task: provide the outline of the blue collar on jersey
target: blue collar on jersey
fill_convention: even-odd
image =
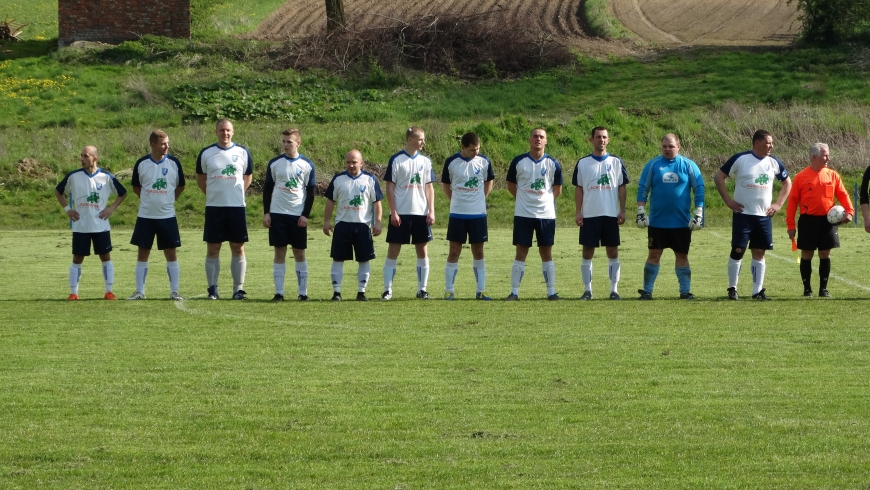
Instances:
[[[589,156],[597,161],[601,162],[610,157],[610,154],[609,153],[605,153],[605,154],[599,157],[594,155],[595,154],[590,154]]]
[[[215,146],[224,151],[231,149],[236,146],[235,143],[230,142],[232,143],[231,146],[225,148],[219,145],[221,144],[217,143],[216,142]]]
[[[90,178],[91,178],[102,172],[102,168],[98,167],[97,168],[93,174],[89,174],[84,168],[79,169],[84,173]]]
[[[526,156],[536,164],[538,164],[549,157],[548,153],[544,153],[542,157],[538,160],[535,160],[532,156],[531,158],[530,152],[525,154],[527,155]]]
[[[300,152],[297,157],[293,158],[290,157],[286,155],[286,153],[282,156],[289,162],[293,162],[301,158],[302,158],[303,155]]]
[[[156,164],[161,164],[167,160],[168,154],[163,156],[163,158],[159,161],[155,161],[149,153],[148,157],[150,160]]]
[[[420,155],[420,152],[415,152],[415,154],[413,155],[409,154],[404,148],[400,152],[405,154],[410,158],[416,158],[416,156]]]
[[[754,151],[751,150],[747,153],[749,153],[754,157],[759,160],[761,160],[768,157],[761,157],[755,154]]]

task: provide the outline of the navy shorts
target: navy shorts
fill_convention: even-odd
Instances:
[[[109,231],[94,233],[83,233],[73,232],[72,245],[72,254],[78,256],[91,256],[91,243],[93,243],[93,249],[95,254],[99,255],[111,252],[112,248],[111,240]]]
[[[534,234],[536,236],[538,247],[546,247],[554,245],[555,237],[556,223],[555,219],[545,219],[514,216],[513,231],[513,245],[519,245],[531,248]]]
[[[143,249],[151,250],[156,236],[158,250],[177,248],[181,246],[179,230],[176,217],[161,219],[157,219],[138,217],[137,218],[130,244]]]
[[[353,260],[355,255],[357,262],[364,262],[372,260],[376,257],[370,228],[368,224],[364,223],[337,222],[334,228],[330,256],[334,261],[340,261]]]
[[[618,222],[616,217],[602,216],[596,217],[584,218],[579,234],[579,244],[586,247],[596,248],[600,246],[611,247],[615,247],[620,245],[620,235]]]
[[[822,216],[800,215],[797,224],[797,245],[798,249],[811,251],[816,250],[829,250],[840,247],[838,231],[838,226],[832,224],[827,221],[827,216]]]
[[[298,226],[299,216],[275,213],[270,213],[271,221],[271,225],[269,229],[269,245],[273,247],[285,247],[289,245],[294,249],[307,249],[307,227],[302,227]]]
[[[471,218],[470,219],[458,218],[450,216],[448,221],[447,240],[451,242],[455,242],[464,244],[466,241],[471,244],[483,243],[488,241],[488,234],[487,217]]]
[[[692,233],[690,228],[660,228],[651,226],[647,228],[648,232],[648,249],[655,250],[672,249],[675,253],[688,254],[690,248]]]
[[[390,221],[387,229],[386,242],[391,243],[404,244],[411,243],[415,244],[431,242],[433,239],[430,226],[426,222],[428,216],[422,215],[399,215],[401,222],[400,226],[395,228]]]
[[[771,217],[765,216],[748,215],[740,213],[734,213],[732,224],[732,248],[747,249],[773,250],[772,222]]]
[[[249,242],[248,237],[245,207],[211,207],[207,206],[205,212],[205,222],[203,236],[203,241],[210,243],[220,243],[225,242],[242,243]]]

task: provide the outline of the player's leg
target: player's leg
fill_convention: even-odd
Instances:
[[[473,269],[477,284],[476,299],[489,301],[493,299],[486,293],[486,280],[487,274],[484,253],[484,244],[488,239],[488,234],[487,217],[473,219],[471,225],[469,232],[469,242],[473,259]]]
[[[232,254],[231,259],[231,273],[233,280],[233,295],[232,299],[242,300],[246,299],[246,293],[243,288],[246,276],[246,258],[244,248],[244,243],[236,242],[229,242],[230,249]]]
[[[382,272],[383,276],[383,292],[380,300],[386,301],[392,299],[392,284],[395,277],[397,266],[397,259],[401,250],[402,243],[389,242],[390,237],[388,232],[388,249]],[[391,224],[390,231],[393,228]]]
[[[292,252],[294,257],[294,264],[297,281],[297,299],[301,301],[306,301],[308,298],[308,267],[305,249],[297,248],[292,248]]]
[[[367,224],[354,224],[354,233],[353,246],[356,259],[358,263],[358,289],[356,299],[358,301],[367,301],[365,294],[371,275],[371,262],[376,256],[370,228]]]
[[[414,243],[417,258],[416,262],[417,282],[417,289],[418,291],[416,297],[419,299],[431,299],[427,291],[428,287],[428,281],[430,269],[428,254],[428,242],[422,243]]]
[[[827,285],[831,269],[830,250],[819,250],[818,254],[819,256],[819,277],[820,281],[819,292],[819,297],[830,297],[830,294],[827,289]]]
[[[154,238],[155,231],[151,225],[152,220],[145,218],[137,217],[130,243],[130,244],[138,247],[137,260],[135,267],[135,284],[136,288],[134,292],[128,299],[133,300],[145,299],[145,287],[148,270],[148,262]]]
[[[751,248],[750,250],[752,258],[751,265],[751,271],[753,283],[753,299],[764,291],[764,280],[766,272],[765,250],[756,248]]]
[[[104,299],[113,300],[117,299],[113,293],[114,275],[114,266],[110,254],[112,247],[109,231],[92,234],[94,252],[99,256],[102,263],[102,269],[105,285],[105,292]]]
[[[737,288],[739,276],[742,264],[742,259],[745,254],[749,240],[749,235],[751,230],[751,226],[748,216],[738,213],[734,213],[732,221],[732,231],[731,250],[727,264],[728,280],[728,299],[733,300],[738,300]]]
[[[680,299],[693,300],[694,296],[691,292],[691,269],[689,264],[688,255],[691,243],[692,231],[688,228],[673,229],[670,242],[670,248],[674,251],[675,259],[675,273],[677,277],[679,286]]]
[[[515,254],[515,258],[511,268],[511,293],[504,299],[509,301],[518,300],[519,290],[525,271],[525,264],[533,239],[534,227],[529,218],[514,216],[513,225],[513,244],[516,250]]]
[[[753,299],[764,300],[770,299],[765,294],[764,282],[766,271],[765,251],[772,249],[773,244],[772,225],[772,220],[766,216],[761,217],[753,217],[754,226],[750,236],[749,246],[752,257],[752,261],[751,268],[753,280]]]
[[[333,231],[333,235],[331,247],[330,256],[333,260],[330,271],[331,280],[333,291],[332,301],[341,301],[341,290],[343,278],[343,265],[346,260],[352,260],[353,256],[353,243],[349,235],[348,224],[344,222],[337,222]]]
[[[600,246],[601,218],[586,218],[579,230],[579,243],[582,247],[581,258],[581,278],[584,285],[584,292],[580,298],[582,300],[592,300],[593,257],[595,253],[595,249]]]
[[[286,263],[287,245],[274,247],[273,268],[273,281],[275,289],[275,295],[272,300],[278,302],[284,300],[284,288],[286,272]],[[271,233],[272,228],[270,228]]]
[[[816,245],[815,234],[819,231],[815,229],[812,217],[807,215],[800,215],[797,224],[797,247],[801,251],[799,267],[803,289],[803,294],[806,298],[813,296],[811,283],[812,269],[812,260],[815,254]],[[825,217],[825,224],[827,222]]]
[[[223,216],[221,212],[221,208],[207,206],[205,210],[203,235],[203,239],[207,244],[207,252],[204,265],[207,282],[208,292],[208,298],[215,300],[219,298],[218,286],[218,282],[220,271],[220,255],[222,244],[227,239],[223,230]]]
[[[155,220],[157,245],[158,249],[163,251],[166,262],[166,268],[170,289],[170,299],[175,300],[182,300],[183,298],[178,294],[180,282],[180,269],[177,258],[177,248],[181,246],[180,235],[176,217],[159,220]]]
[[[547,290],[547,296],[549,300],[558,300],[560,299],[556,292],[556,270],[552,255],[552,247],[555,242],[555,234],[556,224],[555,219],[539,219],[536,224],[536,233],[538,246],[542,264],[542,272]]]
[[[838,226],[828,223],[826,217],[813,217],[815,231],[811,235],[815,237],[813,248],[818,248],[819,264],[819,276],[820,280],[819,293],[819,297],[829,298],[831,296],[827,289],[828,280],[830,275],[831,268],[830,251],[835,248],[839,248],[840,244],[839,241]]]
[[[173,247],[174,248],[167,248],[163,250],[166,261],[166,267],[170,288],[170,299],[175,300],[184,300],[179,294],[180,282],[180,268],[177,257],[177,248]]]
[[[643,271],[643,288],[638,291],[641,300],[648,300],[652,299],[652,295],[657,277],[660,267],[660,259],[663,253],[663,248],[648,248],[648,256],[645,263]],[[648,228],[648,240],[653,244],[649,247],[658,246],[658,244],[652,242],[654,240],[652,228]]]
[[[447,239],[449,243],[448,254],[445,265],[445,289],[444,300],[453,300],[455,291],[455,280],[458,273],[458,261],[460,257],[463,245],[466,241],[468,237],[466,226],[468,220],[451,217],[448,220]]]
[[[78,293],[82,269],[82,264],[85,257],[90,255],[91,241],[88,233],[79,233],[73,232],[72,243],[72,262],[68,271],[68,282],[70,289],[70,294],[67,300],[79,300]]]
[[[611,288],[610,297],[611,300],[617,300],[621,299],[618,293],[618,285],[620,278],[621,268],[621,264],[618,257],[618,246],[621,244],[619,230],[619,225],[616,217],[608,217],[603,219],[603,227],[601,235],[601,242],[605,247],[606,254],[608,258],[608,274],[610,281]]]

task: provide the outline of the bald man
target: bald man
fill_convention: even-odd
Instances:
[[[331,275],[333,291],[332,301],[342,301],[341,290],[344,261],[355,259],[358,263],[358,284],[357,301],[367,301],[365,294],[371,271],[370,261],[376,257],[372,237],[380,235],[382,230],[382,202],[383,197],[378,180],[375,176],[363,170],[364,162],[362,154],[357,150],[352,150],[345,155],[346,171],[338,174],[331,181],[325,194],[327,201],[325,208],[323,231],[327,236],[332,235],[332,245],[330,255],[334,261],[331,268]],[[335,228],[331,225],[332,213],[336,211]]]

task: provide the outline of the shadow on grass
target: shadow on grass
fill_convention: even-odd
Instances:
[[[57,38],[43,40],[25,40],[16,42],[10,41],[0,42],[0,61],[21,59],[24,58],[39,57],[47,55],[53,50],[57,48]]]

